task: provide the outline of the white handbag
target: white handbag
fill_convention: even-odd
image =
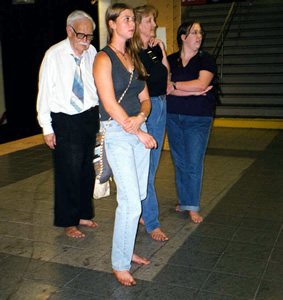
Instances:
[[[93,197],[94,199],[98,199],[109,196],[110,194],[110,184],[109,180],[104,183],[100,183],[98,179],[96,179],[94,188]]]

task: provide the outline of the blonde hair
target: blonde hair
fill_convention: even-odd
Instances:
[[[130,5],[123,3],[115,3],[111,5],[110,5],[106,11],[105,18],[107,29],[108,30],[107,43],[110,44],[112,40],[113,36],[113,31],[109,24],[110,19],[111,20],[115,22],[116,20],[124,10],[129,9],[129,10],[133,10],[133,9]],[[138,79],[140,79],[145,80],[148,76],[148,75],[138,55],[138,51],[133,46],[132,39],[126,41],[126,50],[131,57],[132,60],[135,68],[139,76]]]
[[[134,9],[134,13],[136,20],[136,28],[133,39],[133,45],[138,52],[142,50],[143,44],[143,42],[140,35],[140,31],[139,26],[141,23],[142,19],[151,15],[153,15],[154,19],[156,19],[158,15],[158,11],[157,10],[154,6],[150,5],[142,5],[144,6],[139,6],[135,8]]]

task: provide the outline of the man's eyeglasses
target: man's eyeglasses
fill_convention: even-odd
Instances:
[[[205,34],[205,32],[201,31],[193,30],[195,31],[189,31],[186,35],[186,39],[190,33],[191,34],[195,36],[197,35],[201,35],[203,37]]]
[[[70,26],[73,30],[75,33],[77,38],[80,39],[84,39],[86,37],[87,40],[93,40],[94,36],[93,34],[86,34],[78,32],[76,32],[76,30],[71,26]]]

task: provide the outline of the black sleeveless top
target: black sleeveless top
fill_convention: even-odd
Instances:
[[[120,97],[128,86],[129,81],[131,73],[126,69],[113,50],[108,46],[107,46],[100,51],[103,51],[110,57],[112,65],[112,77],[115,95],[117,102]],[[141,104],[138,95],[145,87],[145,82],[137,79],[138,75],[137,71],[134,70],[133,78],[130,86],[120,103],[121,107],[125,110],[128,116],[135,116],[140,112],[140,108]],[[101,99],[100,101],[99,110],[101,117],[101,121],[105,121],[109,119],[109,114],[105,110],[103,106]]]
[[[159,45],[152,47],[148,47],[147,49],[143,50],[138,54],[148,74],[150,75],[146,82],[148,87],[150,97],[160,96],[161,95],[166,95],[168,71],[167,68],[163,65],[162,60],[163,58],[162,51]]]

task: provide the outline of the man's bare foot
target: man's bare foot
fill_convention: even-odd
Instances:
[[[80,232],[76,226],[73,226],[69,227],[65,227],[65,232],[68,237],[81,238],[85,237],[85,236],[81,231]]]
[[[194,211],[189,211],[189,213],[191,220],[195,223],[201,223],[203,221],[203,217],[201,216],[200,215],[198,212]]]
[[[112,270],[112,271],[116,277],[117,281],[121,283],[122,284],[127,286],[136,285],[136,282],[132,275],[131,275],[129,271],[125,270],[126,271],[117,271],[113,269]]]
[[[180,205],[177,205],[176,208],[176,212],[184,212],[184,210],[180,210]]]
[[[167,241],[168,239],[167,235],[162,231],[161,230],[160,228],[157,228],[155,229],[151,232],[149,233],[152,238],[157,241]]]
[[[98,225],[97,223],[92,220],[87,220],[81,219],[79,223],[79,225],[82,225],[90,227],[97,227]]]
[[[134,262],[138,264],[142,264],[146,265],[150,264],[150,261],[147,259],[143,257],[141,257],[135,254],[133,254],[132,258],[132,262]]]
[[[140,224],[145,225],[144,221],[142,217],[140,217],[139,222]]]

